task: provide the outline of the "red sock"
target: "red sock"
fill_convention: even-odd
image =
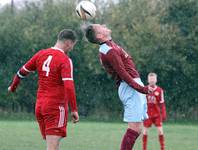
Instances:
[[[164,143],[165,139],[164,141],[164,135],[159,135],[159,139],[161,150],[165,150],[165,141]]]
[[[133,146],[135,143],[135,142],[139,135],[139,133],[133,130],[128,128],[122,140],[121,146],[120,150],[132,150]]]
[[[148,136],[147,135],[143,135],[142,142],[143,140],[143,150],[147,150],[147,138]]]

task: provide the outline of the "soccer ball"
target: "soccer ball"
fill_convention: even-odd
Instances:
[[[77,16],[84,20],[94,19],[93,18],[95,17],[96,13],[96,7],[92,2],[88,1],[81,1],[76,7],[76,12]]]

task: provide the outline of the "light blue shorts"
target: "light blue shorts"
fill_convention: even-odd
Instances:
[[[121,82],[119,87],[118,92],[121,101],[122,101],[124,108],[124,117],[123,121],[126,122],[141,122],[146,119],[148,118],[147,112],[147,108],[146,95],[141,93],[137,91],[131,87],[125,82]],[[144,86],[140,78],[135,78],[134,80],[139,84],[143,86]]]

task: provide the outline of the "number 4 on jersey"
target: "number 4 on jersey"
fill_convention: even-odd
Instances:
[[[42,66],[42,71],[45,71],[46,72],[46,76],[49,76],[50,69],[50,65],[52,58],[51,54],[49,57],[48,55],[48,57],[44,62]]]

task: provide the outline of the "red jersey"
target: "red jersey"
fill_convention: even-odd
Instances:
[[[138,91],[142,93],[148,93],[148,88],[140,85],[133,80],[134,78],[138,78],[140,77],[138,72],[133,61],[132,57],[123,49],[117,45],[117,44],[110,40],[100,45],[100,50],[99,48],[100,55],[100,59],[101,63],[104,67],[107,72],[116,80],[117,85],[119,85],[121,81],[125,81],[128,84],[133,88]]]
[[[38,74],[38,79],[39,77],[38,84],[37,99],[44,97],[49,97],[49,99],[54,101],[50,101],[51,105],[52,104],[66,103],[66,100],[68,100],[70,104],[72,111],[76,111],[77,110],[76,101],[75,90],[73,80],[73,68],[72,61],[64,52],[64,51],[58,48],[53,47],[47,49],[41,50],[34,55],[18,72],[17,75],[21,78],[22,78],[30,72],[37,70]]]
[[[156,86],[154,91],[151,93],[147,94],[146,98],[147,98],[148,114],[149,118],[161,116],[161,114],[163,118],[166,118],[166,113],[165,109],[164,96],[163,89],[158,86]]]

